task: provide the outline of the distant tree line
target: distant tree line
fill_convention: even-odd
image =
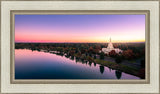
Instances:
[[[16,43],[15,45],[15,49],[24,49],[24,48],[28,49],[41,51],[40,50],[57,51],[62,52],[67,54],[71,56],[75,55],[80,58],[90,58],[97,59],[97,55],[98,56],[100,57],[98,58],[103,60],[106,57],[104,56],[109,56],[115,58],[115,60],[118,64],[119,63],[123,60],[131,60],[139,58],[144,58],[145,56],[145,43],[115,43],[113,44],[115,48],[119,48],[123,50],[123,52],[119,54],[118,54],[113,50],[108,54],[104,54],[102,51],[100,54],[101,49],[108,46],[108,44],[104,43]],[[144,66],[144,60],[140,61],[143,62],[141,65]]]

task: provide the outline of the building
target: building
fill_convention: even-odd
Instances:
[[[102,51],[99,52],[104,52],[105,54],[109,54],[109,52],[113,51],[111,50],[116,50],[114,51],[118,54],[124,52],[122,50],[118,48],[114,48],[112,42],[111,43],[111,39],[110,37],[110,41],[107,48],[102,48]]]

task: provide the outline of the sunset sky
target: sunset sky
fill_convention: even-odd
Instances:
[[[45,42],[62,43],[66,42],[83,43],[103,43],[108,42],[110,37],[112,38],[112,42],[144,42],[145,40],[145,15],[15,15],[15,42],[41,42],[41,43]]]

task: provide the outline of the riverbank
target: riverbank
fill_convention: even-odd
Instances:
[[[123,72],[136,76],[140,77],[141,78],[139,75],[139,69],[135,68],[136,67],[127,66],[122,64],[118,64],[113,62],[106,61],[98,59],[95,59],[94,62],[96,63],[110,68],[113,69]]]
[[[130,74],[141,78],[142,79],[146,78],[145,77],[145,75],[140,75],[145,73],[141,73],[144,72],[144,69],[139,68],[134,66],[131,66],[131,64],[119,63],[112,62],[104,60],[96,59],[95,59],[92,57],[83,55],[73,54],[75,55],[71,55],[73,56],[84,61],[84,60],[89,62],[93,62],[97,64],[101,64],[100,65],[108,67],[114,70],[116,70]]]
[[[108,62],[105,58],[104,60],[98,59],[96,58],[95,60],[94,57],[88,56],[84,55],[86,54],[79,55],[81,54],[76,54],[68,55],[67,53],[57,52],[59,51],[54,51],[40,50],[43,52],[47,52],[58,55],[63,56],[65,56],[67,58],[72,57],[72,60],[74,56],[76,59],[79,59],[83,61],[91,62],[102,65],[103,66],[105,66],[111,69],[116,70],[129,74],[139,77],[142,79],[146,78],[144,77],[146,76],[142,74],[146,74],[143,72],[145,71],[143,67],[143,69],[136,67],[138,66],[133,66],[132,64],[120,63],[113,62],[113,60],[109,61]],[[129,61],[128,63],[130,63]]]

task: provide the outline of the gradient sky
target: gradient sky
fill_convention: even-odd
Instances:
[[[110,37],[112,38],[112,42],[144,42],[145,40],[145,15],[15,15],[15,42],[61,42],[90,42],[90,43],[97,42],[108,42]]]

